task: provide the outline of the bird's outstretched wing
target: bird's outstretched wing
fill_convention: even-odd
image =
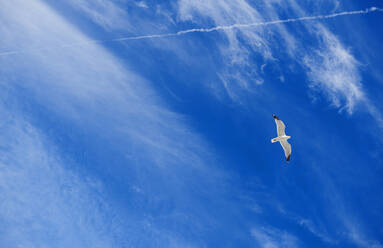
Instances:
[[[275,115],[273,115],[277,128],[277,135],[280,136],[284,136],[285,134],[285,126],[283,122]]]
[[[289,144],[287,140],[283,140],[281,141],[280,142],[280,143],[284,151],[287,163],[288,162],[289,162],[291,154],[292,148],[291,150],[291,145]]]

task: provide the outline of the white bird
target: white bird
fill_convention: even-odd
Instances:
[[[288,162],[289,162],[291,154],[291,146],[288,142],[287,140],[292,137],[288,136],[286,136],[285,131],[285,126],[283,122],[275,115],[273,114],[274,119],[277,127],[277,133],[278,137],[272,139],[271,141],[272,143],[277,142],[279,141],[284,151],[287,163]]]

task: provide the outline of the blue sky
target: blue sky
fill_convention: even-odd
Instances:
[[[0,2],[0,229],[0,247],[259,247],[264,248],[287,247],[383,247],[382,143],[383,125],[383,70],[382,33],[383,13],[380,1],[300,0],[203,0],[154,1],[150,0],[33,0],[29,1],[14,0]],[[141,36],[171,34],[184,30],[230,26],[234,24],[251,24],[304,17],[325,16],[343,12],[342,16],[247,27],[222,29],[211,32],[194,32],[181,35],[134,39]],[[286,124],[293,150],[290,164],[285,163],[282,147],[269,141],[277,135],[272,113],[278,115]]]

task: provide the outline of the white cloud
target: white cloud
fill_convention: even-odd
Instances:
[[[325,93],[331,101],[334,106],[338,108],[344,108],[351,114],[356,104],[365,100],[365,94],[362,88],[361,82],[361,78],[358,67],[358,63],[354,57],[346,50],[335,36],[322,26],[320,26],[317,32],[322,46],[312,54],[305,56],[303,63],[309,70],[308,74],[313,87],[317,87]]]
[[[115,29],[122,29],[129,30],[132,26],[128,20],[128,16],[127,12],[111,1],[105,0],[69,0],[68,2],[76,9],[81,11],[85,14],[95,23],[99,25],[108,30]],[[137,3],[138,6],[143,7],[147,5],[142,1]]]
[[[280,229],[261,227],[263,228],[255,228],[251,230],[251,233],[253,237],[257,242],[259,246],[259,247],[266,248],[277,248],[281,247],[286,248],[294,248],[299,247],[299,242],[297,238],[293,235],[289,234],[288,232],[279,230]]]
[[[1,124],[0,142],[2,146],[0,150],[0,214],[2,221],[0,225],[2,232],[0,239],[0,244],[5,247],[50,247],[54,241],[54,247],[111,247],[113,240],[106,234],[111,222],[103,218],[110,208],[102,197],[103,193],[102,185],[96,179],[86,178],[80,178],[66,168],[65,163],[56,152],[55,147],[51,144],[33,127],[14,112],[10,113],[0,106],[0,112],[2,117]]]
[[[310,232],[321,239],[322,240],[328,243],[335,243],[335,241],[329,236],[327,232],[320,228],[314,223],[311,220],[307,219],[300,218],[296,218],[297,223],[305,228]]]
[[[19,115],[17,108],[0,105],[1,122],[0,143],[2,144],[0,148],[0,216],[1,220],[0,227],[1,232],[0,239],[1,246],[8,247],[48,248],[53,246],[58,248],[75,247],[92,247],[99,248],[120,246],[128,243],[135,246],[148,244],[152,245],[157,243],[164,244],[168,247],[196,247],[173,233],[165,230],[156,224],[152,224],[146,219],[141,219],[131,214],[129,206],[118,206],[118,201],[110,197],[104,189],[105,183],[90,176],[76,171],[83,165],[74,163],[71,159],[63,159],[67,154],[62,155],[52,142],[42,133]],[[145,194],[140,188],[133,188],[136,193]],[[145,236],[150,235],[150,240]]]
[[[220,2],[218,6],[210,1],[196,1],[180,0],[179,5],[179,15],[181,20],[199,22],[201,16],[211,18],[217,26],[210,29],[192,29],[175,33],[121,38],[116,40],[124,40],[161,37],[175,36],[191,32],[210,32],[210,30],[223,30],[229,42],[228,46],[220,45],[221,53],[225,58],[225,66],[219,74],[224,89],[232,88],[229,96],[237,95],[236,91],[254,89],[254,86],[264,81],[260,75],[263,71],[263,66],[253,66],[248,57],[254,52],[262,54],[264,59],[273,59],[269,46],[273,45],[270,40],[266,38],[262,30],[236,30],[235,27],[253,26],[259,24],[259,26],[279,23],[317,19],[330,18],[341,15],[360,14],[376,11],[376,8],[371,8],[365,11],[357,11],[345,12],[324,16],[301,17],[294,19],[278,20],[274,5],[283,4],[279,1],[265,3],[265,10],[264,15],[275,19],[277,21],[263,22],[258,11],[243,0],[239,0],[235,2],[227,1]],[[365,96],[361,83],[356,59],[347,51],[336,37],[322,25],[318,24],[305,23],[308,32],[314,35],[321,45],[319,48],[314,48],[316,52],[302,51],[297,45],[297,41],[283,26],[277,25],[276,30],[286,43],[290,55],[308,69],[308,74],[312,88],[318,89],[326,94],[334,106],[341,109],[345,109],[351,114],[356,104],[364,100]],[[304,16],[304,12],[295,1],[291,0],[291,5],[299,15]],[[79,6],[88,6],[85,0],[73,0]],[[109,20],[114,20],[109,15],[104,16]],[[111,23],[115,29],[118,25]],[[97,3],[105,4],[104,0]],[[96,5],[92,10],[98,9]],[[115,6],[108,9],[114,10]],[[127,20],[123,17],[118,19]],[[106,9],[106,5],[101,9]],[[238,100],[239,96],[234,98]]]
[[[126,153],[126,159],[117,165],[104,161],[108,171],[118,170],[116,177],[122,178],[136,175],[138,179],[132,184],[140,189],[142,197],[152,198],[154,182],[146,183],[148,174],[159,179],[166,176],[172,190],[163,190],[163,196],[176,195],[183,188],[193,187],[193,191],[200,185],[188,185],[187,179],[195,176],[201,171],[209,171],[207,180],[212,180],[218,175],[208,162],[213,157],[208,146],[199,135],[189,128],[184,118],[176,113],[171,112],[151,87],[151,83],[132,72],[128,68],[99,45],[94,43],[41,2],[16,0],[0,2],[0,19],[1,47],[10,47],[30,51],[0,58],[4,64],[0,69],[3,87],[10,90],[1,92],[17,103],[23,103],[26,97],[32,105],[31,111],[28,115],[39,119],[38,110],[40,105],[55,120],[64,122],[102,147],[114,149],[123,157]],[[14,145],[3,152],[2,171],[2,196],[13,200],[0,205],[3,229],[8,229],[11,245],[6,247],[16,247],[12,244],[23,244],[27,247],[49,247],[49,240],[43,240],[45,233],[52,239],[62,238],[58,247],[69,247],[69,240],[79,245],[73,247],[111,247],[108,242],[112,238],[128,240],[134,245],[136,239],[143,238],[140,242],[168,244],[175,246],[186,247],[192,242],[185,242],[162,224],[143,225],[146,219],[129,213],[136,211],[128,206],[122,212],[120,202],[114,202],[113,207],[107,211],[99,210],[103,214],[107,214],[107,218],[98,215],[98,206],[106,203],[92,190],[98,190],[97,180],[78,179],[75,172],[71,173],[64,168],[76,168],[76,163],[68,164],[59,158],[70,156],[71,154],[52,153],[49,149],[55,149],[53,144],[40,145],[41,134],[26,121],[20,121],[16,135],[11,133],[3,137],[1,143],[14,140]],[[109,222],[115,219],[118,214],[117,226],[103,232]],[[80,43],[80,45],[60,47],[60,44],[71,44]],[[144,234],[150,234],[150,240],[144,238]],[[41,231],[41,236],[34,235],[36,231]],[[5,102],[1,102],[1,107],[6,108]],[[127,171],[126,175],[120,173],[121,170]],[[42,214],[39,209],[48,210]],[[14,114],[22,115],[18,110]],[[103,180],[104,185],[110,183]]]
[[[368,223],[364,223],[363,219],[359,219],[358,216],[359,209],[354,209],[350,204],[346,204],[347,202],[339,189],[339,187],[335,185],[334,181],[328,176],[326,172],[316,168],[314,168],[315,172],[323,186],[321,189],[324,195],[332,197],[326,197],[327,201],[326,204],[329,210],[324,213],[336,224],[335,228],[338,232],[338,239],[329,237],[321,229],[313,228],[310,222],[303,222],[303,225],[313,230],[313,233],[319,233],[318,237],[323,236],[325,241],[327,236],[329,242],[336,242],[341,239],[347,240],[347,242],[352,242],[357,247],[365,248],[369,247],[380,248],[382,247],[381,243],[368,235],[370,231]],[[338,149],[344,149],[343,147]]]
[[[363,233],[355,227],[355,225],[351,226],[349,226],[349,231],[348,235],[351,240],[360,247],[365,248],[383,248],[383,246],[380,242],[375,240],[371,240],[365,237]]]
[[[263,19],[256,9],[243,0],[229,1],[221,1],[218,5],[213,1],[198,1],[180,0],[178,4],[180,21],[192,21],[201,24],[201,17],[210,18],[216,26],[215,30],[223,30],[229,45],[220,45],[221,53],[224,57],[225,66],[219,74],[223,87],[226,91],[230,88],[229,96],[238,95],[238,91],[254,89],[254,86],[263,82],[261,75],[263,66],[255,66],[249,61],[249,57],[255,52],[261,54],[266,61],[273,58],[270,46],[275,44],[266,36],[262,29],[242,30],[235,30],[236,24],[240,23],[261,24]],[[307,69],[312,88],[316,89],[325,94],[336,108],[345,109],[351,114],[357,104],[366,99],[361,82],[357,61],[352,55],[330,31],[320,24],[305,23],[308,32],[312,34],[320,43],[320,48],[314,48],[315,52],[301,50],[297,44],[297,40],[293,38],[283,26],[277,26],[276,30],[286,43],[289,54]],[[96,12],[100,9],[108,9],[111,13],[96,14],[106,19],[99,24],[105,26],[102,22],[110,23],[109,27],[118,28],[119,24],[111,22],[114,20],[127,21],[126,15],[118,17],[117,11],[122,15],[123,11],[108,1],[99,0],[90,6],[88,0],[72,0],[72,4],[89,12]],[[376,8],[371,8],[365,11],[353,11],[324,16],[303,17],[295,19],[279,20],[275,10],[276,6],[286,4],[279,1],[265,3],[263,16],[276,19],[278,21],[265,22],[263,24],[271,24],[312,19],[331,18],[339,15],[360,14],[376,11]],[[174,36],[185,32],[175,34],[154,35],[147,35],[136,37],[117,39],[115,40],[137,39],[141,38]],[[291,0],[290,4],[299,16],[305,16],[304,12],[295,1]],[[65,44],[65,39],[56,39],[57,44]],[[193,28],[186,32],[194,32]],[[56,44],[53,48],[58,49]],[[203,32],[210,29],[203,29]],[[234,29],[230,28],[232,24]],[[238,100],[239,96],[234,98]]]
[[[332,10],[332,11],[336,11],[339,7],[340,6],[340,2],[338,0],[334,0],[336,1],[333,1],[334,6]]]
[[[292,51],[290,54],[295,60],[307,69],[307,73],[312,89],[317,90],[327,96],[332,105],[341,110],[345,109],[351,115],[355,107],[359,103],[364,102],[367,98],[361,83],[361,78],[359,70],[359,64],[350,51],[346,49],[339,39],[323,25],[316,22],[304,22],[307,33],[311,35],[319,45],[319,47],[314,46],[308,50],[301,49],[296,45],[288,47]],[[298,16],[307,16],[306,13],[295,0],[289,0],[289,3],[282,3],[282,5],[287,4],[291,7]],[[360,11],[342,12],[343,15],[368,13],[370,11],[375,11],[375,9],[371,9]],[[331,14],[327,17],[337,16],[339,14]],[[295,39],[294,44],[300,40]]]
[[[139,7],[144,8],[148,8],[147,4],[145,4],[147,3],[143,1],[140,1],[136,2],[136,5]]]
[[[315,40],[314,44],[318,43],[319,47],[313,46],[309,49],[301,49],[300,40],[290,35],[286,29],[279,29],[278,32],[285,40],[290,56],[307,69],[307,74],[310,84],[310,86],[314,91],[325,94],[333,106],[340,109],[345,109],[348,113],[352,114],[354,109],[357,104],[365,101],[366,97],[361,82],[361,78],[359,70],[359,64],[348,49],[345,48],[338,38],[323,25],[316,22],[302,22],[303,26],[306,27],[306,31]],[[277,5],[281,8],[291,7],[297,16],[307,16],[307,14],[295,0],[291,0],[287,3],[278,1]],[[360,14],[367,13],[375,9],[369,9],[368,10],[358,11],[342,12],[339,14],[331,14],[322,17],[327,18],[332,18],[339,15]]]
[[[159,4],[157,5],[156,6],[156,14],[160,16],[163,16],[165,19],[166,20],[170,23],[174,25],[176,24],[176,23],[173,17],[174,13],[169,10],[166,9]]]
[[[260,74],[261,72],[260,67],[253,66],[249,59],[253,52],[260,54],[265,60],[272,59],[271,51],[264,37],[263,28],[260,27],[252,29],[222,29],[226,42],[218,43],[219,49],[222,55],[225,66],[219,74],[225,78],[225,81],[229,81],[236,85],[241,90],[247,90],[247,83],[243,83],[247,80],[247,76],[241,76],[245,71],[252,77],[255,82],[263,82]],[[219,27],[242,23],[249,23],[262,22],[263,20],[259,12],[244,0],[226,1],[221,1],[217,2],[212,0],[202,1],[178,0],[179,19],[182,21],[190,21],[204,27],[209,26]],[[232,77],[229,75],[237,75]],[[213,21],[213,24],[208,24]]]
[[[202,165],[198,160],[198,156],[180,146],[174,137],[187,137],[183,146],[189,146],[190,150],[200,149],[201,139],[191,133],[183,123],[182,117],[167,110],[163,103],[150,88],[150,83],[130,71],[104,49],[96,44],[88,43],[88,39],[45,7],[31,2],[29,8],[35,10],[30,14],[25,14],[25,9],[8,6],[3,2],[1,10],[3,19],[8,25],[3,25],[20,32],[10,32],[3,30],[7,35],[3,36],[2,43],[6,45],[10,44],[20,47],[29,47],[33,41],[35,46],[48,47],[58,47],[54,44],[60,40],[64,42],[77,41],[88,44],[58,49],[48,49],[4,58],[14,62],[1,69],[10,85],[18,84],[21,80],[12,81],[11,74],[23,71],[22,78],[23,87],[29,90],[35,99],[63,117],[68,118],[73,121],[87,125],[88,130],[96,130],[106,125],[109,130],[99,135],[125,135],[127,140],[133,140],[135,146],[139,146],[149,152],[157,154],[164,152],[170,156],[161,156],[161,160],[174,161],[180,160],[189,162],[196,166]],[[30,27],[38,27],[38,31]],[[143,148],[149,146],[154,149]],[[40,17],[36,19],[35,13]]]
[[[257,66],[252,65],[248,58],[255,53],[262,55],[263,59],[272,62],[273,58],[278,58],[277,54],[272,54],[272,49],[277,43],[272,37],[282,37],[286,45],[288,54],[308,70],[307,74],[310,81],[310,86],[325,94],[336,108],[345,109],[351,114],[357,104],[363,102],[366,98],[362,85],[357,61],[350,52],[343,45],[336,36],[320,24],[305,21],[309,20],[333,18],[342,15],[366,14],[378,10],[374,7],[366,10],[343,12],[320,16],[307,16],[298,3],[293,0],[289,0],[289,6],[298,17],[284,20],[279,19],[276,10],[282,7],[287,8],[287,3],[279,1],[265,1],[264,5],[260,7],[251,6],[245,0],[229,1],[220,1],[218,5],[215,1],[199,1],[179,0],[179,15],[181,21],[192,21],[204,26],[208,17],[214,24],[213,30],[223,30],[228,41],[228,45],[221,45],[221,53],[228,62],[220,74],[224,88],[228,89],[227,82],[232,82],[238,85],[240,89],[249,89],[248,83],[243,83],[250,79],[246,75],[237,81],[238,77],[229,77],[237,72],[251,72],[251,78],[259,82],[263,81],[260,75],[263,69],[257,70]],[[263,28],[256,27],[256,24],[263,25],[277,24],[298,21],[303,21],[308,33],[320,43],[320,47],[313,47],[314,51],[301,49],[299,45],[300,41],[290,34],[284,26],[278,25],[267,33]],[[248,27],[254,25],[251,29],[236,30],[235,27]],[[262,21],[270,18],[275,21]],[[230,96],[236,95],[231,91]],[[256,8],[262,9],[261,13]],[[224,77],[221,75],[229,75]]]
[[[341,234],[345,235],[343,236],[353,243],[358,247],[365,248],[382,248],[383,246],[379,241],[371,238],[366,235],[368,228],[364,228],[362,222],[358,220],[355,216],[349,213],[344,205],[343,201],[341,202],[335,202],[333,203],[338,204],[337,208],[336,217],[339,218],[344,226],[345,231]]]

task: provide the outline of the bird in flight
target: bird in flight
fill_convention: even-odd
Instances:
[[[272,143],[279,142],[280,142],[281,145],[284,151],[287,163],[288,162],[289,162],[291,154],[291,146],[288,142],[287,140],[292,137],[288,136],[286,136],[285,131],[285,126],[283,122],[277,116],[273,114],[274,119],[277,127],[277,137],[272,139],[271,141]]]

